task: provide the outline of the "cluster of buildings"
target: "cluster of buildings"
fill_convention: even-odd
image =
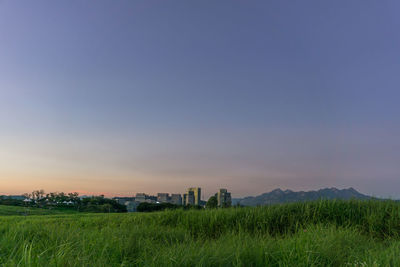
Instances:
[[[175,205],[190,206],[205,206],[206,202],[201,199],[201,188],[198,187],[189,188],[183,195],[179,194],[159,193],[155,196],[148,195],[144,193],[137,193],[135,197],[119,197],[113,198],[121,204],[127,206],[128,211],[132,212],[136,211],[137,206],[141,203],[170,203]],[[218,206],[223,207],[227,207],[231,205],[231,194],[225,189],[220,189],[216,196],[218,200]]]
[[[216,195],[219,207],[227,207],[231,206],[232,201],[231,197],[231,193],[226,190],[228,189],[220,189],[218,193]]]

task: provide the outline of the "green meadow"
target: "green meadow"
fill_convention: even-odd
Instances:
[[[66,214],[34,215],[43,214],[33,209],[30,215],[20,215],[24,208],[0,206],[0,266],[400,266],[400,204],[393,201],[317,201],[319,202],[298,203],[250,208],[237,208],[209,210],[176,210],[151,213],[107,214]]]
[[[77,212],[73,210],[69,209],[59,209],[61,208],[53,209],[46,209],[31,207],[10,206],[0,205],[0,216],[9,215],[7,216],[14,215],[20,215],[24,216],[37,215],[44,215],[65,214],[76,214]]]

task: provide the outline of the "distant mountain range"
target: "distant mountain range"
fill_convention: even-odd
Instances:
[[[330,188],[321,189],[317,191],[301,191],[297,192],[289,190],[282,190],[278,188],[268,193],[265,193],[255,197],[251,196],[240,199],[233,199],[232,202],[233,205],[239,204],[245,206],[251,206],[266,205],[283,203],[309,201],[323,199],[362,199],[364,200],[374,198],[360,193],[353,188],[344,189]]]

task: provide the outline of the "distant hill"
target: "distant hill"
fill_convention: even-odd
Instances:
[[[233,199],[233,205],[238,204],[245,206],[251,206],[266,205],[283,203],[294,202],[309,201],[323,199],[360,199],[364,200],[373,198],[373,197],[362,194],[357,191],[353,188],[344,189],[330,188],[321,189],[317,191],[301,191],[297,192],[289,190],[282,190],[278,188],[268,193],[265,193],[258,196],[252,197],[247,197],[240,199]]]

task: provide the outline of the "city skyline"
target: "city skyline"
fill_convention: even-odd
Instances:
[[[352,187],[372,196],[400,198],[400,134],[399,75],[400,64],[399,1],[336,1],[322,4],[318,1],[297,2],[267,1],[200,1],[52,1],[38,0],[34,1],[0,1],[0,194],[20,194],[37,189],[114,196],[123,196],[129,193],[185,192],[189,187],[201,187],[207,198],[220,188],[228,188],[232,195],[241,197],[263,193],[276,188],[296,190],[314,190],[327,187],[347,188]]]

